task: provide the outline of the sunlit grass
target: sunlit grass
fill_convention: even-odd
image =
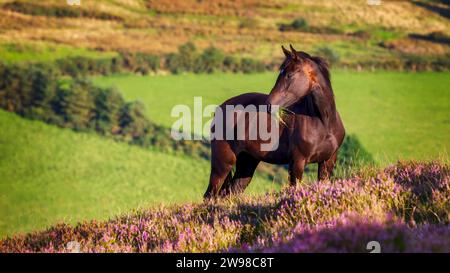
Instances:
[[[450,83],[450,72],[403,73],[399,72],[349,72],[332,70],[332,80],[338,108],[343,120],[347,133],[356,134],[367,149],[382,166],[400,159],[430,159],[446,157],[450,144],[450,93],[448,87]],[[149,118],[160,124],[170,128],[177,118],[171,117],[171,110],[175,105],[182,104],[188,105],[192,110],[195,95],[202,97],[203,105],[212,104],[219,104],[231,97],[246,92],[257,92],[268,93],[275,82],[276,72],[246,75],[242,74],[185,75],[151,76],[147,77],[126,75],[94,78],[94,82],[101,85],[118,87],[128,100],[141,100],[147,105]]]
[[[1,61],[6,63],[27,62],[48,62],[70,57],[84,57],[97,59],[98,58],[104,58],[116,56],[118,53],[110,52],[100,52],[91,50],[81,47],[75,47],[63,45],[58,45],[45,42],[20,42],[18,43],[8,43],[0,44],[0,49]]]
[[[94,134],[78,133],[34,121],[26,120],[10,113],[0,111],[0,123],[2,127],[0,134],[0,237],[10,234],[41,229],[61,221],[68,223],[89,219],[105,219],[141,207],[146,207],[161,203],[169,204],[193,201],[200,202],[208,184],[209,170],[209,162],[182,155],[177,155],[148,150],[103,138]],[[279,185],[256,176],[248,191],[254,194],[264,192],[270,189],[278,189]]]

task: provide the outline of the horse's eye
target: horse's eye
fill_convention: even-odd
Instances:
[[[294,73],[289,73],[285,76],[289,79],[292,78],[292,77]]]

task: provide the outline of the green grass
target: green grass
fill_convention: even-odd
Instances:
[[[163,203],[199,202],[208,182],[209,163],[184,156],[163,153],[117,142],[88,133],[77,133],[38,122],[23,119],[13,114],[0,111],[0,122],[2,129],[0,136],[0,237],[17,233],[41,229],[61,221],[73,224],[81,220],[92,219],[104,219],[137,208]],[[450,81],[449,73],[420,73],[416,74],[388,72],[364,73],[338,71],[333,73],[333,81],[338,107],[348,132],[356,134],[365,146],[375,157],[379,164],[384,166],[398,159],[448,159],[450,124],[450,94],[448,88]],[[248,75],[234,74],[160,76],[119,76],[94,78],[95,83],[107,86],[112,85],[118,86],[128,99],[142,99],[148,106],[148,113],[152,120],[169,128],[175,119],[170,117],[171,108],[177,104],[193,105],[193,96],[202,96],[205,104],[213,103],[217,104],[234,95],[251,91],[268,92],[277,76],[273,73]],[[250,192],[257,193],[280,187],[258,177],[250,186]]]
[[[356,134],[368,150],[374,155],[377,162],[383,165],[402,159],[434,159],[438,157],[448,159],[448,152],[450,145],[450,94],[450,72],[405,73],[397,72],[360,72],[332,71],[332,80],[338,107],[348,133]],[[249,75],[235,74],[151,76],[147,77],[126,75],[94,78],[95,83],[105,86],[117,86],[129,100],[141,99],[148,107],[149,117],[154,121],[169,128],[175,120],[170,114],[172,107],[177,104],[193,105],[193,96],[203,97],[203,104],[219,104],[229,97],[242,93],[255,91],[268,93],[276,78],[275,72]]]
[[[27,62],[49,62],[70,57],[83,57],[96,59],[113,57],[118,54],[114,52],[99,52],[80,47],[75,47],[63,45],[59,45],[38,41],[40,42],[10,43],[0,44],[0,51],[1,61],[6,63]]]
[[[209,162],[202,160],[196,160],[185,156],[167,154],[117,142],[92,134],[80,133],[47,125],[37,121],[26,120],[13,114],[0,110],[0,122],[2,129],[0,136],[0,237],[21,232],[28,232],[45,228],[58,222],[75,223],[82,220],[93,219],[105,219],[141,207],[146,207],[161,203],[200,202],[207,185],[209,174]],[[257,193],[280,187],[257,176],[255,180],[250,186],[250,192]]]

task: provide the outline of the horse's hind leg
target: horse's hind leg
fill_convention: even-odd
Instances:
[[[251,181],[255,171],[260,161],[255,158],[249,154],[245,152],[241,152],[237,157],[236,166],[236,171],[232,179],[225,182],[220,191],[220,196],[227,196],[230,194],[238,194],[243,192],[247,187]]]
[[[234,164],[236,161],[236,157],[234,153],[231,149],[226,141],[211,141],[211,170],[209,184],[204,196],[205,199],[208,199],[217,197],[222,186],[227,177],[230,173]]]
[[[332,174],[334,168],[336,164],[337,158],[337,150],[328,160],[321,162],[318,165],[318,180],[325,180],[330,178]]]
[[[289,182],[290,186],[295,187],[297,184],[297,182],[302,180],[304,170],[306,163],[306,159],[300,156],[295,159],[290,163],[289,168]]]

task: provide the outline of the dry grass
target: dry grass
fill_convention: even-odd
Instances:
[[[425,55],[442,55],[446,54],[450,52],[450,46],[443,44],[420,40],[409,39],[403,38],[405,39],[399,39],[388,43],[388,45],[394,49],[399,52],[408,54]]]
[[[424,34],[435,31],[450,35],[449,21],[437,14],[408,1],[383,1],[381,6],[368,6],[364,0],[355,1],[351,0],[342,1],[310,0],[297,1],[285,0],[271,0],[267,1],[245,0],[228,1],[222,0],[205,1],[189,0],[183,1],[161,0],[156,1],[120,0],[112,1],[82,1],[81,9],[98,11],[119,19],[103,20],[83,17],[73,18],[63,18],[28,15],[0,8],[0,41],[12,43],[40,40],[78,47],[84,47],[97,50],[129,50],[160,54],[175,51],[179,45],[188,41],[194,41],[200,49],[213,45],[222,49],[228,53],[247,55],[262,59],[279,55],[279,45],[283,43],[292,43],[305,50],[313,50],[317,44],[333,44],[339,42],[345,43],[350,50],[363,46],[367,41],[346,35],[360,29],[370,32],[378,30],[398,33],[400,51],[421,54],[443,55],[450,52],[448,46],[415,41],[406,37],[408,33]],[[280,32],[277,27],[282,23],[288,23],[300,16],[305,18],[312,27],[334,27],[342,31],[340,35],[306,33],[302,32]],[[48,0],[37,3],[50,7],[61,6],[61,1]],[[0,4],[11,2],[13,0],[2,0]],[[36,5],[36,1],[23,0],[19,2],[32,2]]]

